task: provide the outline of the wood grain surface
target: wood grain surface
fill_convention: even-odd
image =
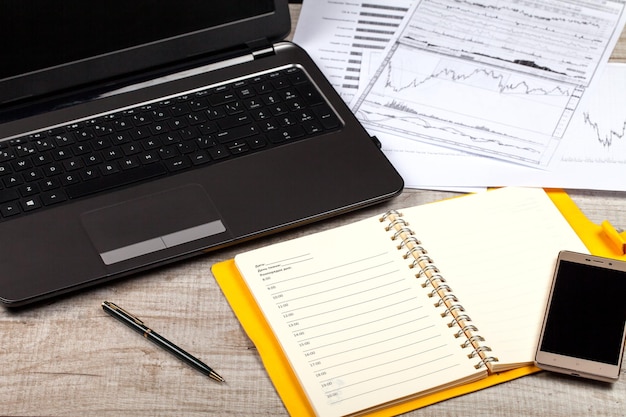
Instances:
[[[231,258],[237,253],[274,242],[333,227],[382,212],[387,208],[415,205],[438,200],[454,194],[408,189],[391,202],[277,235],[208,254],[194,259],[20,310],[0,309],[0,416],[146,416],[284,416],[286,412],[269,379],[254,346],[243,331],[209,270],[214,263]],[[557,417],[626,416],[626,377],[623,373],[618,383],[608,385],[544,373],[540,373],[412,412],[410,416],[553,416]],[[100,306],[103,300],[112,301],[136,314],[155,330],[210,365],[228,381],[224,385],[209,379],[147,341],[103,312]],[[590,219],[597,222],[608,218],[618,227],[626,228],[626,192],[570,191],[571,196]],[[612,60],[626,62],[626,38],[623,34]],[[297,20],[299,6],[292,5],[293,19]]]

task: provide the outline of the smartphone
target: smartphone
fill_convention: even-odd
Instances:
[[[562,250],[558,257],[535,360],[538,367],[546,370],[613,383],[618,379],[623,358],[626,333],[626,262]]]

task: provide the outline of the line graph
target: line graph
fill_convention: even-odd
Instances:
[[[583,112],[583,116],[584,125],[590,128],[594,132],[595,136],[593,136],[596,142],[606,149],[613,147],[617,143],[623,144],[626,131],[626,120],[622,123],[621,128],[614,129],[601,127],[600,123],[593,120],[589,112]]]
[[[570,88],[559,85],[552,87],[530,87],[528,80],[521,80],[513,83],[505,81],[508,77],[502,71],[486,68],[477,68],[468,73],[457,73],[457,70],[452,68],[444,68],[422,79],[414,79],[407,84],[402,86],[397,86],[393,84],[392,75],[394,71],[393,64],[389,64],[387,74],[387,79],[385,87],[390,89],[396,93],[413,88],[417,88],[435,79],[447,80],[453,82],[462,82],[469,83],[478,78],[486,79],[488,81],[494,81],[495,90],[502,94],[516,94],[535,95],[569,97],[571,94]]]
[[[416,51],[405,45],[399,44],[391,57],[381,67],[366,101],[357,106],[356,114],[365,125],[394,132],[404,137],[533,166],[540,166],[556,145],[551,136],[563,117],[564,111],[573,96],[574,88],[570,85],[535,77],[522,76],[506,69],[485,66],[479,63],[456,60],[422,51]],[[531,107],[534,112],[519,111]]]
[[[479,16],[487,16],[491,18],[498,18],[502,16],[512,16],[517,19],[522,20],[536,20],[543,21],[552,26],[556,23],[562,22],[569,26],[573,24],[593,27],[600,30],[600,24],[596,21],[591,21],[586,18],[582,18],[579,12],[572,9],[569,13],[563,6],[557,9],[553,4],[550,9],[539,7],[533,9],[532,4],[540,5],[540,2],[523,2],[527,6],[531,6],[526,8],[501,2],[494,3],[458,0],[454,3],[459,4],[458,9],[466,8],[464,10]],[[451,9],[455,7],[441,1],[431,3]]]
[[[518,138],[508,137],[500,132],[495,132],[484,126],[457,125],[448,120],[439,119],[416,112],[400,103],[392,102],[386,108],[398,110],[406,114],[400,115],[391,111],[385,113],[364,111],[362,115],[363,120],[371,124],[380,126],[384,125],[389,131],[400,131],[410,126],[417,136],[428,139],[434,135],[438,136],[440,144],[449,144],[458,143],[460,138],[464,141],[464,148],[469,151],[477,150],[482,146],[489,145],[495,149],[490,152],[491,156],[498,156],[509,155],[513,152],[520,156],[516,158],[519,162],[526,161],[536,161],[541,155],[541,144],[520,140]],[[445,135],[453,136],[455,140],[443,139]]]

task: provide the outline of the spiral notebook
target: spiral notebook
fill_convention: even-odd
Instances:
[[[457,386],[465,386],[495,373],[526,367],[532,364],[554,263],[559,250],[587,251],[583,243],[544,191],[540,189],[504,188],[484,193],[395,211],[329,230],[241,254],[234,258],[237,270],[273,334],[303,392],[307,409],[314,415],[339,416],[369,413]],[[217,265],[213,273],[221,275]]]

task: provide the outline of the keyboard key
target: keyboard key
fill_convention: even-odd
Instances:
[[[86,129],[74,132],[74,134],[75,138],[79,141],[87,141],[92,139],[96,137],[95,136],[92,130],[88,128]]]
[[[130,130],[131,137],[135,140],[139,140],[150,137],[152,134],[149,128],[142,126],[143,127],[139,127]]]
[[[19,146],[15,147],[15,152],[18,157],[25,157],[33,154],[37,152],[37,151],[36,147],[32,144],[27,143]]]
[[[126,156],[134,155],[139,153],[143,150],[139,143],[127,143],[129,144],[122,145],[121,149]]]
[[[210,104],[215,107],[223,105],[227,103],[233,102],[237,100],[237,97],[235,93],[230,91],[223,92],[218,92],[214,94],[210,95],[208,99]]]
[[[249,143],[252,149],[260,149],[266,146],[267,144],[266,140],[261,136],[258,136],[248,139],[248,143]]]
[[[101,172],[101,174],[105,176],[110,175],[116,174],[116,173],[120,172],[120,170],[119,165],[114,160],[112,163],[108,163],[100,166],[99,168]]]
[[[194,141],[185,141],[187,142],[182,142],[176,145],[179,152],[179,153],[184,154],[188,154],[193,152],[197,150],[197,146]]]
[[[253,87],[258,94],[265,94],[271,92],[273,89],[271,83],[268,81],[260,83],[254,85],[254,87]]]
[[[73,159],[64,160],[62,164],[65,171],[73,171],[84,167],[84,164],[82,160],[78,158],[71,158]]]
[[[228,151],[224,146],[220,145],[209,150],[209,153],[212,158],[216,160],[224,159],[230,155]]]
[[[149,151],[151,152],[144,153],[138,156],[140,161],[142,165],[158,162],[159,160],[158,152],[156,151]]]
[[[227,115],[233,115],[241,113],[244,111],[244,107],[242,103],[243,102],[238,101],[237,102],[229,103],[224,105],[224,109]]]
[[[302,127],[305,129],[306,133],[310,135],[322,132],[324,130],[320,124],[316,121],[310,121],[303,123]]]
[[[93,144],[94,150],[98,151],[101,150],[106,149],[112,146],[111,140],[107,137],[103,137],[105,138],[98,138]]]
[[[41,196],[42,203],[46,206],[48,206],[62,202],[67,200],[67,197],[63,191],[59,190],[58,191],[50,192],[43,193]]]
[[[116,131],[114,129],[111,124],[106,123],[104,124],[98,124],[94,126],[93,125],[93,130],[97,137],[98,136],[102,136],[112,134]]]
[[[101,154],[97,153],[95,153],[84,157],[84,164],[87,166],[93,166],[101,164],[103,161]]]
[[[133,127],[133,123],[127,120],[122,119],[120,120],[114,120],[112,124],[113,128],[116,132],[118,132],[130,129]]]
[[[203,150],[200,150],[195,152],[189,156],[193,165],[201,165],[210,162],[210,158],[207,152]]]
[[[36,146],[38,152],[44,152],[48,150],[54,149],[54,145],[50,140],[46,139],[44,140],[39,140],[35,142],[35,146]]]
[[[250,148],[246,141],[236,141],[230,144],[229,143],[228,148],[233,155],[236,155],[244,153],[250,150]]]
[[[81,143],[71,147],[73,154],[77,156],[89,154],[91,152],[91,148],[88,143]]]
[[[306,85],[301,85],[297,87],[300,94],[306,101],[308,105],[312,106],[323,103],[324,101],[322,97],[314,86],[310,84],[304,84]]]
[[[212,122],[208,122],[202,124],[197,127],[199,131],[202,135],[209,135],[215,133],[219,131],[218,125],[216,123]]]
[[[252,121],[251,117],[247,115],[240,115],[238,116],[233,116],[222,119],[217,122],[218,126],[223,130],[227,130],[237,126],[240,126],[251,123]]]
[[[277,104],[270,107],[270,111],[274,117],[279,116],[287,114],[289,110],[286,104],[282,103],[281,104]]]
[[[296,125],[298,126],[293,126],[274,131],[272,131],[267,134],[270,141],[274,143],[281,143],[287,141],[291,141],[295,139],[305,135],[305,132],[302,126]]]
[[[185,115],[190,111],[188,106],[184,103],[176,103],[171,105],[168,109],[172,117],[176,117],[180,116]]]
[[[161,159],[166,160],[175,157],[179,155],[176,145],[169,145],[171,146],[166,146],[159,149],[158,153],[161,158]]]
[[[49,153],[45,152],[34,156],[33,157],[32,159],[35,166],[44,166],[52,163],[54,161]],[[2,171],[0,169],[0,175]]]
[[[325,129],[332,129],[338,127],[340,124],[339,120],[335,114],[328,105],[324,105],[314,107],[314,111],[321,122]]]
[[[197,125],[203,123],[207,121],[207,115],[206,117],[204,113],[196,112],[198,113],[192,113],[186,116],[187,118],[187,122],[191,125]]]
[[[32,169],[25,172],[24,171],[22,175],[25,181],[29,182],[39,180],[43,178],[43,174],[41,170],[36,168],[37,169]]]
[[[27,185],[20,186],[18,189],[21,196],[26,197],[37,194],[40,192],[39,187],[35,184],[25,184]]]
[[[83,181],[88,181],[99,177],[99,171],[95,168],[89,168],[91,169],[86,169],[79,172],[80,176]]]
[[[4,218],[9,217],[20,214],[21,212],[19,204],[16,201],[15,203],[11,203],[0,205],[0,213]]]
[[[216,135],[217,140],[222,144],[245,138],[260,133],[258,128],[254,125],[247,125],[233,128],[229,130],[221,132]]]
[[[19,195],[16,189],[0,189],[0,203],[5,203],[19,198]]]
[[[141,126],[151,124],[152,120],[149,114],[144,113],[140,113],[138,114],[134,114],[131,118],[135,126]]]
[[[263,102],[267,105],[270,106],[270,105],[274,105],[282,101],[282,100],[278,94],[274,93],[272,94],[267,94],[262,97]]]
[[[289,86],[290,86],[290,84],[289,80],[285,77],[280,76],[272,79],[271,82],[274,87],[274,88],[279,89],[285,88]]]
[[[243,99],[251,97],[255,95],[255,93],[250,87],[246,86],[245,87],[238,89],[236,93],[238,96],[238,97]]]
[[[308,81],[307,77],[306,76],[303,71],[298,68],[290,68],[286,70],[290,80],[293,84],[298,84],[303,83]]]
[[[257,109],[262,108],[264,104],[263,104],[261,100],[257,98],[251,98],[253,99],[246,100],[244,103],[245,107],[249,110],[253,110]]]
[[[222,107],[218,107],[207,110],[207,114],[210,120],[216,120],[226,116],[226,112],[224,108]]]
[[[259,123],[261,129],[265,132],[276,130],[280,129],[280,123],[275,119],[269,119],[263,121]]]
[[[192,98],[188,103],[192,110],[193,111],[200,111],[205,109],[208,108],[208,103],[206,99],[202,97]]]
[[[197,146],[202,149],[207,149],[209,148],[217,145],[217,141],[211,136],[201,136],[203,137],[199,137],[194,140]]]
[[[119,164],[122,170],[129,170],[140,167],[141,165],[139,158],[136,156],[132,156],[123,159],[119,161]]]
[[[39,186],[42,191],[49,191],[60,187],[61,186],[60,181],[56,178],[51,178],[39,182]]]
[[[52,155],[54,159],[58,161],[63,160],[69,158],[71,158],[73,155],[69,149],[65,148],[61,148],[52,152]]]
[[[179,156],[165,161],[165,165],[170,172],[174,172],[182,170],[188,168],[192,165],[188,157],[183,155],[184,156]]]
[[[43,171],[45,176],[49,177],[61,174],[63,171],[62,167],[60,163],[53,163],[43,167]]]
[[[122,150],[119,148],[113,148],[108,150],[103,153],[105,160],[110,161],[121,158],[124,154]]]
[[[80,183],[80,177],[78,173],[73,173],[75,174],[63,174],[60,178],[62,185],[66,186]]]
[[[15,171],[19,171],[31,168],[33,166],[32,162],[28,159],[20,159],[20,160],[13,162],[12,165]]]
[[[2,181],[5,187],[10,188],[10,187],[14,187],[20,185],[24,183],[24,181],[22,177],[14,174],[15,175],[10,175],[3,177],[2,176]]]
[[[120,133],[116,133],[115,135],[111,135],[108,137],[111,141],[113,145],[121,145],[127,143],[131,141],[131,135],[127,132],[124,132]]]
[[[61,134],[63,135],[58,135],[53,137],[53,139],[57,146],[61,146],[59,147],[70,145],[74,143],[75,143],[75,141],[73,137],[68,134]]]
[[[177,118],[179,119],[174,119],[168,120],[168,126],[169,126],[171,130],[177,130],[185,127],[189,124],[183,119]]]
[[[151,110],[151,115],[154,121],[163,121],[169,118],[169,112],[165,109],[155,109]]]
[[[42,207],[41,199],[37,196],[35,196],[30,198],[23,200],[20,202],[23,210],[25,212],[33,211]]]

